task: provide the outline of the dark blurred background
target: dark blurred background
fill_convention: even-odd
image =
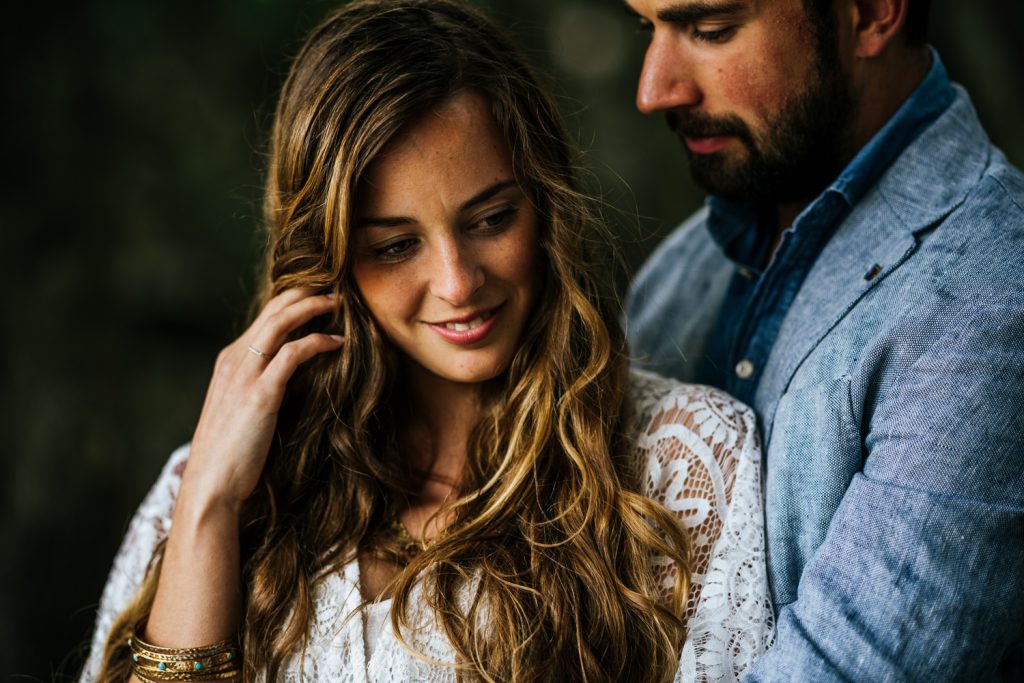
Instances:
[[[4,296],[0,344],[0,673],[41,681],[75,675],[109,565],[129,517],[172,449],[190,438],[216,352],[243,328],[261,247],[257,221],[265,139],[274,96],[301,38],[336,2],[264,0],[246,2],[144,3],[134,0],[97,0],[57,6],[36,3],[6,10],[1,33],[4,170],[0,187],[0,267]],[[633,110],[633,91],[644,42],[617,0],[492,0],[484,3],[550,75],[571,130],[587,153],[584,164],[614,207],[611,218],[630,267],[702,199],[686,174],[681,147],[659,119],[646,119]],[[1017,165],[1024,165],[1024,41],[1024,5],[1018,0],[969,2],[934,1],[932,36],[953,78],[967,86],[991,136]]]

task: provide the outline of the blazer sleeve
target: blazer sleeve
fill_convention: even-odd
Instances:
[[[893,374],[865,421],[863,471],[857,474],[843,497],[824,540],[800,575],[797,599],[778,613],[776,644],[744,679],[751,682],[804,680],[909,681],[1018,680],[1024,668],[1024,350],[1024,307],[1019,297],[1011,296],[1011,303],[987,304],[952,315],[944,332],[913,361]]]

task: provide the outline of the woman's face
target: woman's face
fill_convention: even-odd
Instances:
[[[508,368],[540,289],[542,263],[537,212],[515,181],[509,150],[482,96],[466,91],[426,115],[397,137],[374,163],[361,184],[352,236],[354,278],[367,306],[388,337],[403,354],[414,377],[439,378],[456,383],[475,383],[492,379]]]

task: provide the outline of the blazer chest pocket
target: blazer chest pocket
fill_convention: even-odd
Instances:
[[[852,405],[850,376],[844,376],[827,381],[803,386],[786,393],[777,404],[766,456],[766,521],[768,526],[769,562],[777,604],[782,605],[794,600],[797,582],[804,566],[823,541],[830,522],[855,473],[862,468],[861,440]]]

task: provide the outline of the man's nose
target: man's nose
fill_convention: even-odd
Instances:
[[[484,270],[470,248],[454,240],[445,243],[438,249],[431,284],[432,294],[454,306],[462,306],[472,303],[472,298],[476,291],[484,284],[485,276]]]
[[[680,45],[676,44],[671,34],[661,36],[656,32],[648,46],[638,84],[636,106],[642,113],[649,114],[661,112],[676,108],[694,106],[701,101],[702,95],[691,66]]]

